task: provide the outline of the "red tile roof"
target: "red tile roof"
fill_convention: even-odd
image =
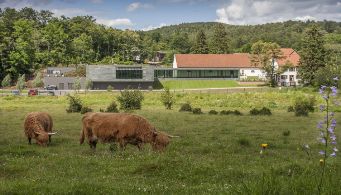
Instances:
[[[252,67],[250,59],[250,54],[246,53],[236,53],[234,54],[176,54],[175,56],[178,68],[248,68]],[[293,65],[298,66],[299,56],[293,49],[289,48],[283,48],[280,50],[284,53],[284,58],[278,60],[279,66],[284,65],[288,61],[292,63]]]
[[[235,68],[252,67],[251,64],[249,57],[249,54],[245,53],[240,53],[236,54],[176,54],[175,56],[178,68]]]
[[[294,66],[298,66],[300,57],[296,51],[291,48],[281,48],[282,53],[283,51],[284,58],[277,60],[279,65],[282,66],[280,65],[285,65],[287,61],[288,61],[294,65]]]

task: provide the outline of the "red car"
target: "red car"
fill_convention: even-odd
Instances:
[[[30,96],[33,96],[38,95],[38,90],[36,89],[30,89],[28,92],[29,97]]]

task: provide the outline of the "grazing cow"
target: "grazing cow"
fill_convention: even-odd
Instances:
[[[91,148],[95,149],[98,140],[101,140],[103,142],[118,142],[121,148],[124,149],[128,143],[137,146],[141,150],[144,143],[150,143],[153,149],[161,151],[168,145],[171,137],[175,137],[177,136],[172,136],[156,131],[155,127],[150,124],[146,119],[140,116],[132,114],[122,113],[86,113],[82,119],[83,127],[81,134],[80,143],[81,145],[84,141],[85,137],[86,137]]]
[[[49,141],[50,144],[51,140],[51,136],[55,134],[57,134],[52,132],[53,122],[51,117],[48,113],[42,112],[32,112],[28,114],[27,115],[24,122],[24,131],[26,136],[27,136],[29,144],[31,144],[31,140],[32,138],[36,139],[37,143],[42,146],[46,146]]]

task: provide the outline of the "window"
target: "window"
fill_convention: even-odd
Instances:
[[[119,79],[142,79],[143,77],[143,72],[142,67],[118,67],[116,71],[116,78]]]
[[[255,70],[251,70],[251,73],[255,73]]]
[[[289,72],[294,72],[295,70],[294,66],[293,68],[292,66],[290,69],[289,67]]]
[[[59,83],[58,89],[59,88],[60,90],[64,90],[64,83]]]
[[[288,79],[287,78],[287,75],[281,75],[281,79],[284,80]]]
[[[73,83],[68,83],[68,87],[69,91],[71,89],[73,89]]]

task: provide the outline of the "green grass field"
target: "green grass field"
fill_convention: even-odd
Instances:
[[[171,89],[189,89],[208,88],[224,88],[233,87],[237,87],[240,85],[236,82],[238,81],[230,80],[170,80],[168,81],[161,81],[162,85]]]
[[[159,100],[160,93],[146,92],[142,109],[134,112],[145,117],[159,129],[173,135],[179,135],[180,139],[174,137],[164,153],[154,153],[148,146],[141,152],[131,145],[126,151],[109,150],[110,145],[99,143],[96,151],[91,151],[87,144],[79,145],[82,115],[77,113],[67,114],[65,110],[67,106],[66,97],[0,97],[0,194],[317,194],[316,186],[320,175],[320,171],[318,151],[321,146],[316,139],[319,133],[315,125],[322,115],[316,112],[306,117],[295,117],[293,113],[286,112],[287,106],[291,105],[295,97],[308,94],[301,91],[287,91],[283,92],[214,94],[177,93],[174,109],[166,111]],[[58,135],[53,136],[50,147],[42,148],[35,144],[28,145],[23,132],[23,121],[26,114],[32,111],[47,111],[52,115]],[[341,160],[338,156],[328,162],[328,169],[322,194],[341,194]],[[80,96],[84,104],[98,110],[107,106],[118,94],[105,92]],[[194,107],[201,107],[205,114],[199,115],[178,112],[180,103],[191,102]],[[207,115],[209,109],[239,109],[244,116],[235,116]],[[249,108],[268,106],[273,110],[273,116],[252,116],[248,114]],[[310,144],[312,156],[307,155],[302,149],[302,144]],[[261,157],[260,151],[262,143],[268,143],[269,147]],[[338,119],[337,136],[341,136],[339,128],[341,124]],[[284,136],[283,132],[290,130],[290,136]],[[337,112],[337,117],[341,119],[341,114]]]

